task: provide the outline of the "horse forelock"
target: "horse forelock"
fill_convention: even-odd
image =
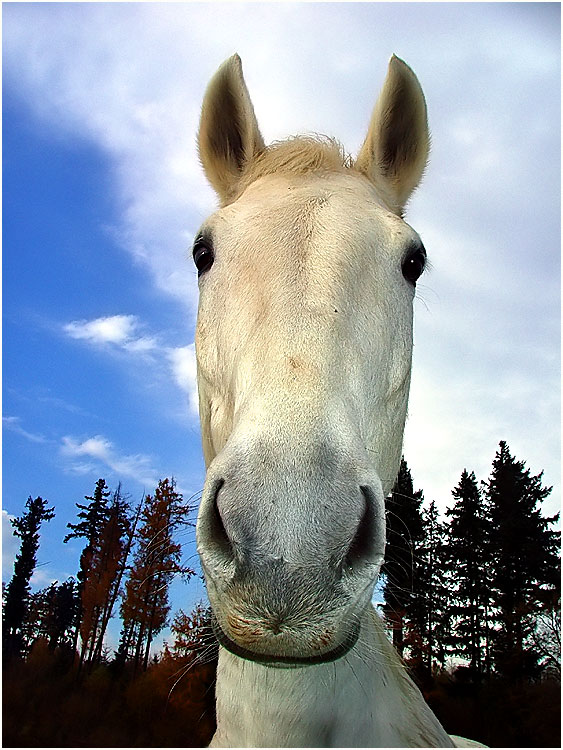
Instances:
[[[253,159],[247,163],[237,187],[237,193],[232,200],[240,196],[252,183],[264,176],[275,174],[284,174],[303,175],[311,173],[328,172],[340,172],[347,171],[353,168],[354,164],[352,157],[348,155],[341,144],[336,139],[326,136],[316,135],[314,136],[299,136],[271,144]]]
[[[394,204],[386,185],[376,174],[366,175],[357,168],[355,159],[348,153],[337,139],[327,136],[316,134],[305,136],[297,136],[272,143],[246,163],[240,176],[224,205],[235,202],[249,186],[261,178],[271,175],[285,175],[304,176],[310,174],[351,173],[368,179],[376,189],[379,197],[390,209]]]

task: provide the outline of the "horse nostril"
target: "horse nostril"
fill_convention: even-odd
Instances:
[[[378,560],[380,552],[377,542],[378,532],[376,525],[376,515],[374,509],[373,498],[368,488],[360,487],[364,501],[364,509],[354,536],[350,545],[344,561],[344,569],[355,571],[366,564],[373,564]]]
[[[218,505],[218,499],[219,493],[224,484],[224,480],[222,479],[216,483],[212,506],[210,510],[208,532],[209,539],[216,551],[231,561],[234,556],[234,550],[230,539],[225,528],[221,514]]]

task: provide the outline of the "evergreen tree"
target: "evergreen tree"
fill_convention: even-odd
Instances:
[[[423,531],[420,507],[424,496],[420,489],[415,493],[411,473],[403,456],[401,461],[399,474],[392,493],[386,500],[386,527],[387,539],[384,564],[381,571],[385,575],[384,596],[385,600],[384,613],[392,628],[393,643],[400,655],[403,656],[404,642],[405,618],[414,596],[415,581],[414,574],[414,562],[418,543],[422,540]]]
[[[121,489],[120,484],[113,496],[112,502],[107,511],[107,516],[99,534],[90,546],[89,571],[82,588],[82,619],[80,632],[82,644],[81,663],[85,657],[88,664],[99,663],[103,652],[103,641],[118,593],[122,574],[125,566],[125,557],[130,545],[128,538],[130,523],[128,502],[121,497]]]
[[[192,576],[194,571],[181,565],[181,546],[173,540],[173,532],[179,525],[184,524],[190,509],[184,504],[181,494],[176,491],[174,480],[165,479],[160,481],[154,496],[147,496],[141,516],[143,522],[138,532],[138,547],[126,586],[126,593],[121,606],[123,625],[118,659],[123,662],[132,657],[136,668],[140,667],[147,668],[151,644],[154,638],[165,626],[169,611],[168,593],[170,584],[176,575]]]
[[[72,577],[61,584],[55,583],[31,595],[29,615],[25,631],[26,642],[31,643],[38,638],[45,638],[49,645],[49,650],[53,651],[60,646],[71,651],[77,614],[80,607],[80,598],[76,581]]]
[[[455,622],[450,641],[453,653],[468,661],[474,677],[479,680],[485,671],[490,673],[489,652],[490,619],[491,527],[484,501],[474,473],[464,469],[458,485],[451,491],[456,504],[445,513],[450,519],[447,550],[448,567],[455,572],[451,582],[453,603],[449,610]]]
[[[419,651],[418,657],[425,677],[430,677],[436,663],[445,668],[446,653],[445,644],[449,636],[449,602],[448,581],[445,560],[445,524],[440,521],[436,504],[433,499],[428,507],[422,509],[421,514],[423,534],[417,548],[414,571],[415,588],[413,600],[407,610],[412,628],[418,633]]]
[[[5,660],[22,655],[29,644],[24,641],[23,632],[28,618],[30,599],[30,580],[37,564],[36,556],[39,545],[41,523],[54,517],[54,508],[47,508],[47,502],[39,496],[33,500],[30,495],[26,504],[27,511],[20,517],[11,520],[14,532],[21,540],[20,550],[15,559],[13,576],[6,588],[3,611],[3,652]]]
[[[530,636],[533,631],[534,615],[544,602],[560,590],[560,560],[558,554],[561,534],[549,528],[559,519],[559,514],[545,519],[541,513],[541,504],[553,488],[541,486],[543,473],[533,477],[523,461],[518,461],[512,456],[506,443],[502,440],[493,462],[491,474],[485,489],[490,507],[492,571],[492,591],[498,612],[500,628],[495,638],[494,660],[497,671],[513,680],[521,681],[537,674],[540,656],[530,643]]]
[[[47,631],[49,639],[50,647],[53,651],[57,647],[71,648],[73,644],[73,627],[80,609],[79,587],[75,579],[71,577],[66,581],[58,585],[48,599],[49,609],[49,615]]]
[[[77,579],[82,587],[87,577],[93,548],[108,518],[108,499],[111,494],[104,479],[100,478],[96,483],[93,496],[85,496],[85,500],[90,501],[87,505],[76,503],[81,512],[76,515],[82,520],[75,524],[68,523],[67,527],[72,531],[63,538],[65,543],[74,538],[84,538],[88,542],[80,557],[80,568]]]
[[[90,502],[86,504],[75,503],[80,512],[77,514],[80,522],[66,525],[72,531],[64,537],[65,544],[72,538],[82,538],[86,540],[86,545],[81,553],[77,578],[80,596],[82,598],[86,582],[89,574],[96,545],[102,531],[108,519],[108,499],[111,494],[104,479],[100,478],[96,484],[93,496],[84,496]],[[81,606],[75,625],[74,648],[76,649],[84,613]],[[81,663],[85,653],[84,642],[81,652]]]

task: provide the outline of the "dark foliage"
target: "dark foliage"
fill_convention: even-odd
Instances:
[[[457,669],[453,674],[443,673],[435,679],[432,689],[425,693],[425,697],[448,733],[470,738],[492,747],[561,747],[560,715],[561,703],[561,685],[558,680],[552,679],[515,686],[512,681],[497,677],[485,682],[475,682],[470,671],[462,667]]]
[[[15,663],[3,673],[3,746],[18,747],[203,747],[208,745],[215,730],[214,697],[215,663],[189,664],[187,659],[168,655],[135,677],[127,670],[118,675],[107,665],[98,666],[79,680],[77,667],[69,669],[69,660],[58,650],[51,652],[46,641],[40,640],[35,644],[27,661]]]
[[[455,572],[450,584],[451,592],[450,616],[455,619],[455,626],[447,637],[452,653],[468,662],[473,673],[479,679],[485,672],[490,675],[490,645],[489,641],[491,612],[492,540],[492,524],[474,473],[464,469],[459,482],[452,492],[455,503],[445,514],[450,518],[445,546],[446,556],[446,567]]]
[[[77,582],[72,577],[61,584],[55,583],[31,595],[30,600],[29,614],[23,631],[26,644],[31,644],[39,638],[47,638],[51,652],[60,647],[72,650],[75,624],[80,610],[80,596]]]
[[[445,543],[445,526],[440,520],[435,502],[431,501],[430,506],[421,510],[422,536],[417,545],[413,559],[414,588],[412,600],[407,610],[408,619],[406,643],[409,653],[407,660],[408,666],[417,676],[421,684],[426,684],[432,680],[433,665],[438,664],[444,669],[446,656],[446,644],[451,628],[451,599],[450,582],[446,574]]]
[[[497,672],[518,682],[524,679],[540,677],[540,654],[529,642],[539,607],[555,593],[560,593],[560,561],[559,556],[560,534],[549,527],[558,520],[559,514],[550,518],[542,517],[540,504],[551,493],[551,488],[542,486],[542,474],[532,477],[525,464],[511,456],[507,443],[501,442],[493,463],[491,475],[486,485],[492,533],[490,555],[492,566],[491,585],[493,599],[497,606],[499,627],[494,635],[493,656]]]
[[[385,565],[384,610],[394,642],[413,676],[449,732],[476,739],[492,746],[559,746],[561,649],[559,533],[551,528],[559,516],[543,517],[540,505],[552,490],[542,486],[542,475],[532,476],[524,463],[513,458],[505,441],[500,443],[488,482],[479,484],[473,472],[464,470],[452,494],[454,502],[441,523],[434,502],[422,508],[422,491],[414,492],[412,476],[403,458],[393,494],[388,500],[388,540]]]
[[[95,547],[108,517],[108,499],[111,493],[104,479],[100,477],[97,481],[93,496],[85,496],[85,500],[90,501],[87,505],[79,503],[75,503],[80,512],[77,515],[80,520],[76,523],[68,523],[67,527],[72,531],[63,538],[65,543],[74,538],[82,538],[86,540],[86,544],[81,553],[78,572],[76,577],[78,582],[78,593],[81,604],[76,617],[73,647],[77,647],[81,624],[83,619],[82,596],[90,571]],[[81,652],[81,659],[84,659],[84,647]]]
[[[54,518],[54,508],[47,508],[47,502],[40,497],[33,499],[29,496],[26,505],[27,510],[23,515],[12,520],[15,535],[21,539],[21,544],[19,552],[16,556],[13,576],[5,590],[3,610],[3,662],[25,655],[26,645],[24,637],[24,629],[27,624],[30,607],[30,580],[37,563],[36,555],[39,547],[40,529],[41,523]]]
[[[392,493],[386,503],[387,542],[382,573],[386,579],[384,590],[385,598],[384,614],[392,628],[393,644],[401,656],[403,655],[405,631],[405,619],[408,610],[412,607],[415,594],[415,556],[417,547],[423,535],[422,520],[420,510],[423,497],[422,491],[414,491],[412,476],[405,460],[402,457],[398,476]]]

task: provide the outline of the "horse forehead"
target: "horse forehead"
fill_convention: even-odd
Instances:
[[[257,231],[275,235],[290,228],[297,234],[300,230],[309,234],[324,230],[339,230],[356,234],[367,229],[372,233],[391,231],[397,233],[408,229],[402,219],[390,211],[379,197],[373,185],[359,175],[326,173],[303,175],[268,175],[254,182],[233,205],[228,208],[226,216],[231,217],[236,226],[250,232]]]

